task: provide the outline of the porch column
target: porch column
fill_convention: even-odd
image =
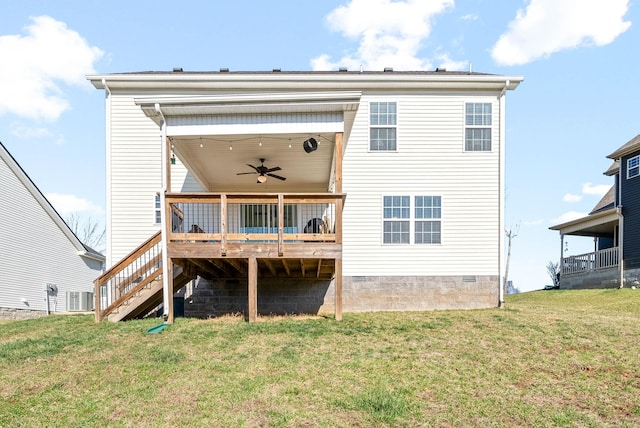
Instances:
[[[257,260],[256,256],[251,256],[248,260],[248,322],[255,322],[257,318]]]
[[[335,267],[335,321],[342,321],[342,306],[343,302],[342,287],[342,233],[343,211],[343,198],[336,199],[336,214],[335,231],[336,243],[340,245],[340,258],[334,259]],[[337,132],[335,138],[335,151],[334,155],[335,163],[335,178],[334,193],[343,193],[342,184],[343,136],[343,132]]]
[[[562,234],[560,235],[561,241],[560,251],[559,268],[559,274],[561,278],[562,276],[563,272],[563,268],[564,262],[563,264],[564,255],[563,250],[564,252],[564,234]]]

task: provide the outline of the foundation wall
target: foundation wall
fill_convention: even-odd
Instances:
[[[391,277],[367,276],[343,277],[343,312],[393,311],[416,311],[440,309],[472,309],[497,307],[499,297],[499,278],[495,276],[397,276]],[[309,314],[334,313],[335,290],[333,281],[294,279],[279,280],[271,279],[258,279],[258,313],[263,314]],[[247,313],[247,280],[221,280],[211,281],[199,278],[185,295],[184,316],[189,317],[207,318],[232,313]]]

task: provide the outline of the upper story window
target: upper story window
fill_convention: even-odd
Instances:
[[[639,176],[640,174],[640,155],[631,158],[627,160],[627,177],[628,179]]]
[[[396,135],[397,113],[397,107],[395,102],[370,102],[370,151],[396,151]]]
[[[491,151],[491,137],[492,115],[492,103],[465,103],[465,151]]]

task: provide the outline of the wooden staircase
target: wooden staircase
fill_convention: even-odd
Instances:
[[[114,322],[143,317],[151,312],[163,302],[161,234],[158,232],[103,274],[94,281],[95,291],[95,318],[97,322],[106,318]],[[173,294],[196,276],[175,265],[172,294]]]

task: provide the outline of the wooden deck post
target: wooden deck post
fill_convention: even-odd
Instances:
[[[342,319],[342,259],[335,259],[335,306],[335,321],[341,321]]]
[[[166,271],[168,276],[169,276],[168,280],[169,286],[169,295],[168,304],[166,309],[167,317],[166,324],[173,324],[175,319],[174,312],[174,304],[173,300],[174,290],[173,281],[174,283],[174,278],[173,263],[171,258],[168,258],[168,263]]]
[[[254,255],[248,259],[248,322],[255,322],[257,319],[257,274],[258,272],[257,259]]]

